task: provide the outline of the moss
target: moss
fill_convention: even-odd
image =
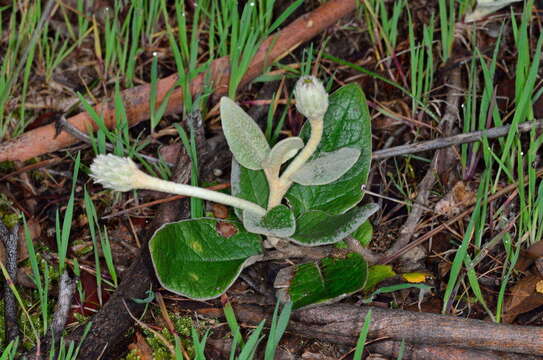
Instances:
[[[191,335],[191,330],[194,325],[193,319],[189,316],[182,316],[172,312],[168,312],[176,331],[179,334],[182,345],[192,357],[193,351],[193,347]],[[153,359],[160,360],[167,360],[174,359],[171,354],[168,348],[164,345],[162,341],[151,332],[143,328],[142,332],[148,345],[150,346],[153,351]],[[158,332],[170,343],[175,346],[175,338],[166,327]],[[130,351],[124,359],[125,360],[139,360],[138,351],[134,349]]]
[[[18,212],[15,211],[13,206],[11,202],[4,194],[0,194],[0,220],[10,229],[18,223],[20,222],[21,216]]]
[[[141,358],[138,353],[137,349],[133,349],[128,353],[124,359],[125,360],[141,360]]]

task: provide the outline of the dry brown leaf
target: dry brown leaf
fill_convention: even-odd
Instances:
[[[213,203],[212,207],[212,211],[214,216],[219,219],[226,219],[228,216],[228,209],[225,205],[214,203]]]
[[[511,294],[508,298],[506,304],[503,319],[504,321],[509,323],[513,322],[518,315],[528,312],[538,307],[543,305],[543,294],[538,291],[538,285],[543,285],[543,278],[538,275],[529,275],[515,284],[511,290]]]
[[[153,355],[153,351],[152,349],[146,341],[142,334],[138,331],[137,333],[136,331],[136,342],[129,345],[128,348],[131,350],[136,350],[140,359],[145,360],[152,360],[154,359]]]
[[[238,230],[235,225],[232,224],[227,222],[221,222],[223,221],[216,223],[216,231],[222,236],[226,238],[228,238],[237,234]]]
[[[475,197],[475,193],[462,181],[458,181],[454,186],[450,192],[446,194],[444,198],[437,202],[435,209],[436,213],[450,217],[457,215],[469,204],[470,200]]]

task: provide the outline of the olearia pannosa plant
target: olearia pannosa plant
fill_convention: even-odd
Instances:
[[[219,230],[221,220],[209,218],[191,219],[165,224],[155,232],[149,243],[150,252],[159,281],[168,290],[194,299],[207,299],[219,296],[227,290],[245,266],[262,257],[263,251],[261,234],[267,237],[266,245],[278,247],[280,241],[289,241],[301,246],[316,246],[336,243],[355,232],[378,208],[375,204],[357,205],[363,197],[362,187],[367,179],[371,157],[371,130],[369,114],[363,93],[357,85],[344,86],[329,97],[321,82],[313,76],[304,76],[297,81],[294,92],[297,110],[308,119],[299,137],[287,137],[270,148],[262,131],[250,116],[230,98],[224,96],[219,103],[223,130],[233,157],[231,180],[232,195],[159,179],[143,173],[130,158],[121,158],[110,154],[97,156],[91,166],[91,177],[106,188],[122,192],[137,189],[152,190],[195,197],[234,207],[237,216],[242,222],[230,221],[237,231],[234,235],[226,237]],[[288,301],[292,301],[295,308],[334,299],[359,290],[364,286],[367,276],[367,263],[357,254],[348,254],[344,258],[324,259],[318,264],[304,264],[297,268],[287,290]]]

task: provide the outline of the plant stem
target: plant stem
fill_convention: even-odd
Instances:
[[[268,210],[280,204],[282,199],[292,184],[290,177],[306,163],[313,154],[321,141],[323,130],[323,118],[317,118],[315,119],[309,119],[311,126],[311,133],[308,142],[302,150],[290,164],[280,177],[274,181],[269,183],[270,189],[270,194],[268,204]]]
[[[184,184],[180,184],[153,177],[142,172],[138,176],[138,183],[135,188],[159,191],[169,193],[189,196],[215,202],[253,212],[259,215],[265,215],[266,210],[260,206],[252,202],[216,191],[206,189]]]

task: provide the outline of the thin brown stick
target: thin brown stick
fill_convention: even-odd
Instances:
[[[279,60],[301,44],[309,40],[344,16],[355,10],[357,1],[353,0],[330,0],[315,10],[302,16],[276,34],[271,36],[263,42],[248,69],[241,82],[240,86],[245,85],[254,79],[272,63]],[[50,124],[27,132],[15,139],[0,144],[0,162],[17,160],[24,161],[34,157],[61,149],[74,143],[77,139],[64,132],[55,138],[55,130],[54,125]],[[129,126],[133,126],[144,120],[148,119],[150,115],[149,104],[151,85],[147,84],[124,90],[122,94]],[[210,72],[215,94],[219,96],[227,93],[229,80],[229,61],[226,56],[213,61],[210,66]],[[84,112],[67,119],[71,125],[84,133],[90,129],[97,130],[97,126],[88,113]],[[116,123],[114,105],[111,101],[105,101],[95,106],[96,112],[102,115],[107,128],[114,128]],[[157,82],[157,107],[161,104],[172,87],[176,86],[178,79],[178,75],[172,75]],[[178,113],[182,111],[183,94],[181,89],[177,88],[172,91],[168,101],[166,114]],[[204,89],[206,74],[201,74],[191,82],[191,95],[199,94]]]
[[[50,333],[55,341],[60,339],[66,323],[70,311],[76,284],[76,280],[69,275],[68,271],[65,270],[60,277],[58,299],[57,304],[57,308],[54,313],[52,322],[51,324]]]
[[[132,207],[131,208],[119,211],[112,214],[101,217],[101,219],[107,219],[118,216],[122,215],[135,210],[149,207],[165,203],[180,200],[188,197],[184,195],[176,195],[170,196],[165,198],[152,201]],[[216,190],[222,190],[226,189],[230,187],[229,182],[224,184],[220,184],[208,187],[206,189],[218,191]]]
[[[511,125],[506,125],[485,130],[470,132],[447,137],[439,138],[433,140],[411,144],[398,146],[376,151],[372,153],[372,160],[380,160],[392,157],[439,149],[445,148],[451,146],[476,142],[480,141],[484,138],[492,139],[505,136],[508,134],[511,129]],[[521,133],[528,132],[534,129],[538,129],[543,128],[543,119],[524,122],[518,125],[518,132]]]

